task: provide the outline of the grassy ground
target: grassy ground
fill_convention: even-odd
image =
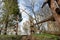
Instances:
[[[38,40],[60,40],[60,37],[59,36],[48,34],[43,34],[45,33],[41,34],[33,34],[33,37],[37,38],[35,39]]]
[[[26,39],[20,39],[23,37],[19,35],[0,35],[0,40],[26,40],[30,39],[31,40],[60,40],[60,37],[55,35],[47,34],[43,34],[45,33],[41,34],[32,34],[31,36],[27,37],[24,38]]]
[[[20,40],[21,38],[21,36],[16,35],[18,36],[14,35],[0,35],[0,40]]]

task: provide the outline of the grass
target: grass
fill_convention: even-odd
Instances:
[[[36,40],[60,40],[59,36],[48,34],[43,33],[41,34],[33,34],[34,37],[39,38]]]
[[[21,36],[17,35],[0,35],[0,40],[20,40]]]
[[[32,38],[35,38],[37,40],[60,40],[59,36],[48,34],[43,33],[41,34],[32,34]],[[0,40],[21,40],[21,36],[19,35],[0,35]],[[31,38],[31,40],[32,40],[32,39]]]

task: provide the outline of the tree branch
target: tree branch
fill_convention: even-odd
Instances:
[[[35,25],[42,23],[49,21],[55,21],[53,17],[54,16],[51,16],[37,23],[34,23],[36,24],[29,26],[32,27]]]

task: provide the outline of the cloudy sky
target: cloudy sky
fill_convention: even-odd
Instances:
[[[31,1],[32,0],[18,0],[19,4],[19,8],[22,9],[26,9],[27,12],[30,13],[31,16],[34,16],[31,11],[31,7],[27,8],[26,6],[32,6],[30,5]],[[39,10],[39,5],[41,7],[44,1],[45,0],[34,0],[32,1],[36,1],[34,6],[34,10],[35,12]],[[22,18],[23,18],[22,22],[23,22],[29,19],[28,15],[24,12],[22,12]]]
[[[29,12],[29,15],[33,16],[34,18],[34,16],[31,10],[32,10],[31,7],[30,3],[33,2],[30,0],[18,0],[19,5],[18,3],[20,9],[22,9],[26,11],[28,14]],[[46,0],[32,0],[35,1],[36,1],[34,5],[34,10],[35,12],[40,11],[40,7],[42,6],[45,1]],[[22,28],[24,21],[25,23],[28,19],[29,21],[29,16],[24,12],[21,11],[23,10],[20,10],[22,13],[21,12],[23,20],[20,22],[19,21],[20,28],[21,26],[21,31],[23,31],[23,26]],[[46,26],[47,29],[47,24],[48,23],[44,23],[43,25]]]

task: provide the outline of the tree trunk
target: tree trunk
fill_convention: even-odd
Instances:
[[[60,15],[54,10],[56,10],[56,6],[54,2],[54,0],[51,0],[51,9],[53,13],[52,13],[54,18],[56,21],[56,26],[59,27],[60,27]]]
[[[7,33],[8,22],[6,22],[5,27],[5,31],[4,35],[8,34]]]
[[[2,28],[0,28],[0,36],[1,34]]]
[[[18,22],[16,25],[16,35],[18,35]]]
[[[16,28],[16,35],[18,35],[18,16],[17,14],[16,21],[17,21]]]
[[[9,16],[10,15],[6,14],[5,24],[5,28],[4,32],[5,30],[4,35],[8,34],[7,33],[8,21]]]
[[[50,32],[49,33],[53,34],[60,35],[60,15],[55,11],[57,7],[55,4],[55,1],[54,3],[55,0],[51,0],[51,8],[53,16],[55,20],[55,22],[48,22],[51,23],[47,26],[49,26],[49,30]],[[59,11],[59,10],[58,9],[58,11]]]

